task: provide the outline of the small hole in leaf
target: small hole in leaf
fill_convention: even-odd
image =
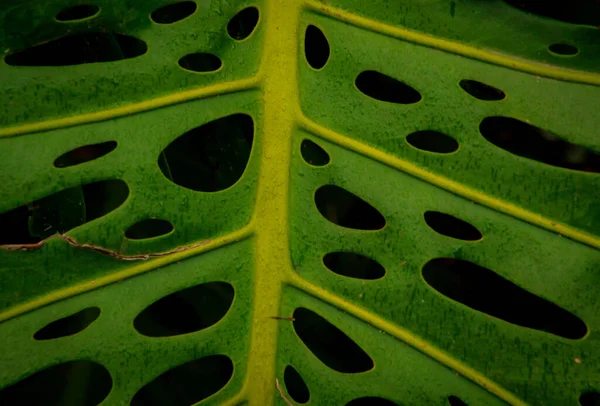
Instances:
[[[379,397],[364,397],[355,399],[347,403],[346,406],[399,406],[398,404],[389,400]]]
[[[419,92],[410,86],[400,81],[382,73],[375,71],[364,71],[356,77],[355,84],[359,91],[368,96],[374,99],[381,101],[399,104],[411,104],[419,102],[422,98]]]
[[[138,222],[129,227],[125,232],[126,238],[136,240],[152,238],[168,234],[173,230],[173,225],[169,221],[160,219],[146,219]]]
[[[457,141],[451,137],[438,131],[428,130],[424,130],[409,134],[406,138],[406,141],[413,147],[424,151],[443,154],[455,152],[459,146]]]
[[[233,374],[233,363],[226,355],[210,355],[205,357],[180,365],[165,372],[147,384],[136,393],[131,401],[130,406],[154,406],[158,405],[181,406],[189,406],[209,397],[221,390],[229,381]]]
[[[355,343],[344,333],[339,329],[319,315],[312,311],[304,308],[298,308],[294,311],[293,318],[294,318],[293,325],[296,332],[299,337],[308,348],[318,359],[329,367],[339,372],[346,373],[356,373],[365,372],[373,368],[374,364],[371,358]]]
[[[37,405],[52,406],[74,405],[81,406],[95,406],[101,403],[110,393],[112,386],[112,378],[105,367],[95,362],[81,360],[67,362],[50,367],[35,373],[13,385],[0,389],[0,405],[27,406]],[[80,377],[85,377],[85,382],[81,382]]]
[[[470,241],[476,241],[482,239],[482,234],[473,226],[465,221],[444,213],[433,211],[428,211],[423,215],[428,226],[438,233],[453,238]]]
[[[324,166],[330,162],[330,158],[326,151],[317,144],[312,141],[306,139],[302,141],[301,150],[302,156],[306,162],[310,165],[315,166]]]
[[[581,406],[600,406],[600,393],[596,392],[587,392],[583,394],[579,397],[579,402]]]
[[[63,10],[56,15],[56,20],[63,22],[74,21],[85,19],[94,16],[99,13],[100,9],[97,5],[87,5],[83,4],[67,8]]]
[[[237,13],[229,22],[227,26],[228,35],[235,40],[243,40],[250,36],[254,30],[259,20],[259,12],[257,8],[253,7],[248,7]]]
[[[125,182],[121,180],[107,180],[69,188],[22,206],[0,215],[0,244],[33,244],[57,233],[63,234],[70,230],[103,216],[115,210],[123,204],[129,195],[129,190]]]
[[[226,189],[234,185],[242,176],[249,160],[252,147],[254,131],[254,124],[252,118],[245,114],[235,114],[215,120],[193,129],[182,135],[169,144],[163,153],[164,159],[159,159],[159,166],[164,175],[175,184],[193,190],[205,192],[214,192]]]
[[[487,117],[480,123],[480,132],[486,140],[498,147],[516,155],[550,165],[563,168],[588,172],[600,173],[600,154],[586,147],[568,142],[556,135],[516,119],[507,117]]]
[[[181,58],[178,63],[183,69],[194,72],[198,72],[202,73],[209,72],[213,72],[219,69],[222,65],[221,60],[215,55],[208,53],[192,53],[194,54],[189,54]]]
[[[508,4],[529,13],[569,23],[596,26],[600,26],[600,4],[594,0],[572,1],[529,0],[503,0]]]
[[[314,25],[309,25],[306,30],[305,35],[305,40],[304,44],[305,56],[307,61],[311,67],[318,70],[324,67],[328,60],[330,55],[330,48],[327,39],[322,31]]]
[[[303,404],[309,401],[310,395],[308,388],[306,384],[298,372],[289,364],[284,371],[284,382],[288,393],[291,398],[297,403]]]
[[[563,56],[572,56],[577,55],[579,51],[577,47],[567,44],[561,43],[557,43],[549,46],[548,50],[552,53]]]
[[[349,252],[333,252],[325,255],[323,261],[326,267],[337,274],[348,277],[367,280],[373,280],[382,278],[385,274],[385,270],[384,267],[374,260],[368,257],[362,255]]]
[[[549,301],[533,294],[488,269],[464,260],[445,258],[438,258],[430,261],[423,267],[422,274],[425,281],[433,288],[447,297],[473,309],[516,325],[546,332],[569,339],[579,339],[585,336],[587,332],[587,328],[583,321],[574,315]]]
[[[34,340],[49,340],[76,334],[84,330],[98,318],[100,314],[100,309],[97,307],[91,307],[82,310],[76,313],[61,319],[52,322],[36,332],[34,335]]]
[[[8,65],[17,66],[66,66],[102,62],[110,62],[134,58],[146,54],[147,46],[145,42],[133,37],[116,33],[94,32],[75,34],[47,42],[6,56],[5,61]]]
[[[468,406],[468,404],[461,399],[456,396],[452,395],[448,397],[448,402],[450,406]]]
[[[362,199],[340,187],[333,185],[326,185],[319,188],[315,194],[315,203],[320,213],[328,220],[339,226],[348,228],[364,230],[378,230],[383,228],[386,223],[385,219],[379,211]]]
[[[150,305],[137,316],[134,321],[134,326],[138,332],[146,336],[155,337],[165,337],[191,333],[205,329],[215,324],[225,316],[230,308],[234,297],[234,289],[230,284],[223,282],[210,282],[187,288],[164,297]]]
[[[177,22],[186,18],[192,15],[196,11],[197,7],[196,3],[192,1],[184,1],[180,2],[166,5],[156,10],[151,14],[151,18],[155,23],[160,24],[171,24]]]
[[[54,166],[58,168],[63,168],[77,165],[97,159],[110,153],[117,147],[117,143],[114,141],[110,141],[102,143],[86,145],[70,151],[57,158],[54,162]]]
[[[506,97],[505,93],[501,90],[486,84],[473,80],[461,80],[459,84],[462,89],[470,95],[480,100],[489,101],[497,101],[502,100]]]

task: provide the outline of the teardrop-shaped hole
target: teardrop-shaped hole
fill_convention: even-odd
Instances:
[[[332,252],[325,255],[323,261],[326,267],[335,273],[343,276],[360,279],[369,280],[374,280],[382,278],[385,274],[385,268],[373,259],[359,254],[348,252]]]
[[[178,62],[179,66],[186,70],[194,72],[204,73],[217,71],[222,65],[221,61],[216,55],[208,53],[192,53],[194,54],[189,54],[181,58]]]
[[[125,201],[130,193],[126,184],[121,180],[107,180],[69,188],[19,207],[0,215],[0,244],[33,244],[57,233],[63,234],[70,230],[103,216],[119,208]]]
[[[319,315],[312,311],[305,308],[298,308],[294,311],[293,318],[294,318],[293,325],[296,333],[310,351],[322,362],[329,367],[336,371],[344,373],[357,373],[369,371],[373,368],[374,364],[371,358],[353,341],[344,333],[339,329]]]
[[[423,278],[429,285],[440,293],[453,300],[478,311],[516,325],[546,332],[569,339],[579,339],[584,337],[588,331],[584,322],[576,316],[545,299],[537,296],[520,287],[488,269],[464,260],[445,258],[438,258],[429,261],[422,269]]]
[[[419,102],[422,98],[419,92],[410,86],[394,78],[379,72],[370,70],[361,72],[357,77],[355,81],[355,85],[359,91],[368,96],[379,101],[400,104],[411,104]]]
[[[497,101],[502,100],[506,97],[505,93],[501,90],[491,86],[478,81],[472,80],[461,80],[459,84],[462,89],[470,95],[480,100],[487,101]]]
[[[381,213],[367,202],[346,190],[340,187],[333,185],[326,185],[319,188],[315,194],[315,203],[319,211],[326,219],[339,226],[349,228],[363,230],[378,230],[383,228],[386,223],[385,219]]]
[[[482,239],[482,234],[475,227],[463,220],[457,218],[448,214],[435,211],[428,211],[424,213],[424,218],[428,226],[438,233],[449,237],[469,241],[476,241]]]
[[[586,1],[552,1],[530,0],[502,0],[506,3],[514,7],[529,13],[548,18],[569,23],[596,26],[600,26],[600,4],[592,0]]]
[[[253,7],[247,7],[236,14],[229,22],[227,26],[227,31],[230,37],[238,41],[244,40],[251,35],[258,23],[259,17],[259,12],[257,8]]]
[[[461,399],[456,396],[452,395],[448,397],[448,402],[450,406],[468,406],[468,404]]]
[[[110,153],[117,147],[117,142],[113,141],[109,141],[101,143],[86,145],[72,150],[58,157],[54,162],[54,166],[58,168],[63,168],[77,165],[97,159]]]
[[[576,47],[572,45],[563,43],[557,43],[549,46],[549,51],[554,54],[562,56],[574,56],[578,54],[580,50]]]
[[[164,297],[150,305],[137,316],[134,321],[134,326],[139,333],[151,337],[168,337],[191,333],[205,329],[219,322],[228,312],[232,304],[234,296],[234,289],[230,284],[223,282],[209,282],[184,289]]]
[[[299,373],[289,364],[284,371],[284,382],[288,393],[291,398],[297,403],[303,404],[309,401],[310,395],[308,388],[306,384]]]
[[[122,34],[101,32],[90,32],[71,35],[47,42],[6,56],[5,61],[8,65],[17,66],[67,66],[101,62],[110,62],[139,57],[147,52],[147,46],[145,42],[139,39]]]
[[[557,167],[588,172],[600,173],[600,154],[586,147],[571,143],[554,134],[534,126],[513,118],[497,116],[485,118],[480,125],[480,132],[487,141],[506,151],[519,156]]]
[[[17,383],[0,390],[0,405],[23,406],[41,405],[48,406],[62,406],[66,405],[89,406],[95,406],[101,403],[110,393],[112,386],[112,378],[105,367],[95,362],[79,360],[58,364],[35,373]],[[83,383],[77,377],[87,377]],[[72,394],[77,394],[75,402]]]
[[[581,406],[600,406],[600,393],[596,392],[587,392],[583,394],[579,397],[579,402]]]
[[[328,41],[324,34],[320,29],[313,25],[308,25],[305,34],[304,48],[306,60],[311,67],[318,70],[324,67],[328,60],[330,55],[330,49]]]
[[[69,22],[81,20],[89,18],[94,16],[99,13],[100,9],[97,5],[86,4],[82,4],[67,8],[59,12],[55,17],[57,21],[64,22]]]
[[[161,7],[152,12],[151,17],[152,21],[158,24],[172,24],[182,20],[192,15],[196,11],[197,7],[196,3],[193,1],[181,1],[183,2],[174,3]]]
[[[227,384],[233,375],[233,363],[226,355],[210,355],[199,359],[188,362],[171,369],[157,377],[138,391],[131,400],[130,406],[154,406],[158,405],[181,406],[190,406],[215,394]]]
[[[316,166],[324,166],[330,162],[330,158],[327,152],[317,144],[310,140],[306,139],[302,141],[301,148],[301,153],[303,158],[309,165]]]
[[[125,232],[126,238],[136,240],[153,238],[165,235],[174,230],[173,225],[169,221],[160,219],[146,219],[138,222],[129,227]]]
[[[459,146],[457,141],[451,137],[443,133],[432,130],[422,130],[424,131],[419,131],[409,134],[406,138],[407,143],[416,148],[424,151],[442,154],[446,154],[454,152],[458,149]]]
[[[207,192],[214,192],[226,189],[234,185],[242,176],[249,160],[252,147],[254,132],[254,124],[252,118],[246,114],[235,114],[215,120],[193,129],[182,135],[169,144],[164,151],[164,162],[159,160],[160,169],[167,178],[179,186],[198,191]]]
[[[49,340],[74,335],[84,330],[92,324],[100,315],[100,309],[97,307],[89,307],[69,316],[59,319],[48,324],[34,334],[34,340]]]
[[[355,399],[347,403],[346,406],[399,406],[398,404],[389,400],[379,397],[364,397]]]

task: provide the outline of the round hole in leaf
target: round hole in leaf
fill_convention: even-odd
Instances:
[[[424,213],[424,218],[428,226],[438,233],[449,237],[469,241],[476,241],[482,239],[482,234],[473,226],[465,221],[445,213],[434,211],[428,211]]]
[[[247,7],[236,14],[229,22],[227,26],[227,31],[230,37],[238,41],[244,40],[250,36],[258,24],[259,16],[259,12],[257,8],[253,7]]]
[[[409,134],[406,138],[407,143],[418,149],[429,152],[443,154],[448,154],[456,151],[459,146],[458,142],[453,138],[443,133],[432,130],[422,130],[424,131],[419,131]]]
[[[82,4],[67,8],[59,12],[55,17],[57,21],[63,22],[67,22],[81,20],[89,18],[94,16],[99,13],[100,9],[97,5],[86,4]]]
[[[596,392],[587,392],[583,394],[579,397],[579,402],[581,406],[600,406],[600,393]]]
[[[575,46],[563,43],[557,43],[549,46],[548,48],[551,53],[562,56],[574,56],[578,54],[579,53],[579,49]]]
[[[172,224],[169,221],[160,219],[145,219],[134,224],[127,229],[125,233],[126,238],[136,240],[153,238],[168,234],[174,229]]]
[[[58,157],[54,162],[54,166],[58,168],[63,168],[77,165],[97,159],[110,153],[117,147],[117,143],[114,141],[109,141],[101,143],[86,145],[72,150]]]
[[[313,25],[308,25],[308,26],[305,32],[305,37],[304,46],[305,56],[307,61],[311,67],[318,70],[324,67],[328,60],[330,55],[330,49],[328,41],[324,34],[320,29]]]
[[[336,225],[343,227],[362,230],[380,230],[385,226],[386,222],[384,217],[378,210],[362,199],[348,191],[340,187],[333,185],[326,185],[319,188],[315,194],[315,203],[322,216]]]
[[[422,98],[419,92],[410,86],[396,79],[382,73],[376,71],[368,70],[360,73],[355,80],[355,84],[358,90],[367,96],[376,100],[386,102],[398,104],[413,104],[419,102]]]
[[[306,139],[301,142],[301,152],[302,156],[306,163],[313,166],[324,166],[330,162],[330,158],[327,152],[317,144],[310,140]]]
[[[457,396],[452,395],[448,397],[448,402],[450,406],[468,406],[466,402],[465,402]]]
[[[176,3],[170,4],[159,8],[151,13],[151,20],[158,24],[172,24],[182,20],[192,15],[196,11],[197,7],[196,3],[193,1],[184,1]]]
[[[289,364],[284,371],[284,382],[288,393],[293,400],[297,403],[303,404],[309,401],[310,395],[309,390],[306,384],[299,373]]]
[[[491,86],[478,81],[472,80],[461,80],[459,84],[462,89],[470,95],[480,100],[487,101],[497,101],[502,100],[506,97],[505,93],[501,90]]]
[[[373,259],[359,254],[348,252],[331,252],[324,256],[323,261],[326,267],[335,273],[344,276],[358,279],[371,280],[381,279],[385,274],[385,268]]]
[[[379,397],[361,397],[363,398],[358,398],[349,402],[344,406],[399,406],[398,404],[389,400]]]
[[[192,53],[194,54],[189,54],[181,58],[178,62],[179,66],[186,70],[194,72],[204,73],[217,71],[222,65],[221,61],[216,55],[208,53]]]
[[[100,315],[100,309],[97,307],[89,307],[69,316],[54,321],[48,324],[34,334],[34,340],[49,340],[76,334],[84,330],[92,324]]]

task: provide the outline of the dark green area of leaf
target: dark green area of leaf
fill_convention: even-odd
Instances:
[[[220,59],[215,55],[208,53],[192,53],[194,54],[189,54],[181,58],[178,62],[181,67],[189,71],[203,73],[216,71],[221,67],[222,63]]]
[[[451,137],[441,132],[430,130],[422,130],[424,131],[419,131],[409,134],[406,138],[407,143],[408,143],[415,148],[425,151],[430,152],[444,154],[455,152],[459,146],[457,141]]]
[[[293,316],[294,320],[293,323],[294,329],[299,337],[311,352],[322,362],[329,367],[336,371],[344,373],[356,373],[365,372],[373,368],[374,364],[371,358],[354,342],[344,333],[332,324],[316,313],[305,308],[297,308],[294,312]]]
[[[506,97],[505,93],[501,90],[491,86],[478,81],[472,80],[461,80],[459,84],[462,89],[470,95],[480,100],[487,101],[497,101],[502,100]]]
[[[236,14],[229,22],[227,26],[227,31],[230,37],[236,40],[243,40],[250,36],[254,30],[259,20],[259,12],[257,8],[253,7],[247,7]]]
[[[125,232],[125,236],[129,239],[138,240],[158,237],[170,233],[173,229],[173,225],[169,221],[160,219],[146,219],[138,222],[129,227]]]
[[[435,290],[449,298],[473,309],[516,325],[546,332],[569,339],[581,339],[587,334],[587,328],[584,322],[576,316],[547,300],[533,294],[488,269],[464,260],[448,258],[438,258],[430,261],[423,267],[422,274],[425,281]]]
[[[317,144],[310,140],[306,139],[301,142],[301,153],[303,158],[309,165],[316,166],[324,166],[330,162],[330,158],[327,152]]]
[[[355,399],[347,403],[346,406],[399,406],[398,404],[389,400],[379,397],[364,397]]]
[[[510,5],[532,14],[574,24],[579,24],[596,26],[600,26],[600,3],[595,0],[568,0],[564,1],[540,0],[502,0]]]
[[[449,237],[463,240],[472,241],[480,240],[482,238],[482,234],[473,226],[465,221],[444,213],[433,211],[428,211],[424,214],[424,218],[428,226],[438,233]]]
[[[422,98],[419,92],[410,86],[394,78],[379,72],[368,70],[360,73],[355,80],[355,84],[359,91],[372,98],[381,101],[399,104],[411,104],[419,102]]]
[[[191,15],[196,11],[197,7],[196,3],[193,1],[181,1],[183,2],[174,3],[161,7],[153,12],[152,11],[151,18],[155,23],[162,24],[171,24],[182,20]]]
[[[109,141],[101,143],[86,145],[70,151],[57,158],[54,162],[54,166],[58,168],[63,168],[77,165],[97,159],[110,153],[117,147],[117,143],[114,141]]]
[[[166,337],[190,333],[205,329],[215,324],[224,317],[230,308],[234,297],[234,289],[230,284],[223,282],[210,282],[187,288],[171,294],[160,299],[149,306],[134,319],[134,327],[141,334],[152,337]]]
[[[385,274],[385,268],[376,261],[363,255],[349,252],[332,252],[325,255],[323,261],[326,267],[337,274],[348,277],[367,280],[373,280],[382,278]]]
[[[92,324],[99,316],[101,312],[98,307],[89,307],[69,316],[60,319],[52,322],[36,332],[34,335],[34,340],[49,340],[76,334],[84,330]]]
[[[328,220],[337,225],[348,228],[364,230],[378,230],[383,228],[386,223],[385,219],[381,213],[368,203],[355,195],[340,187],[333,185],[326,185],[319,188],[315,194],[315,203],[320,213]]]
[[[178,366],[160,375],[137,392],[130,403],[131,406],[190,406],[216,393],[228,383],[233,373],[233,362],[225,355],[210,355]]]
[[[95,406],[101,403],[111,391],[112,385],[112,379],[106,368],[97,363],[89,361],[72,361],[55,365],[35,373],[13,385],[0,390],[0,405],[21,406],[32,406],[36,405],[51,406]],[[87,384],[93,381],[93,385]]]
[[[330,55],[330,49],[328,41],[324,34],[320,29],[313,25],[309,25],[306,30],[305,35],[304,48],[306,60],[313,69],[320,69],[324,67],[328,60]]]
[[[587,392],[583,394],[579,397],[579,402],[581,406],[600,406],[600,393],[596,392]]]
[[[87,33],[74,34],[47,42],[6,56],[5,61],[8,65],[19,66],[66,66],[100,62],[110,62],[134,58],[146,54],[147,46],[145,42],[139,39],[122,34],[105,32],[89,32]]]
[[[302,404],[306,403],[310,398],[310,393],[308,388],[306,384],[299,373],[289,364],[284,371],[284,382],[288,393],[294,402]]]
[[[85,4],[81,5],[77,5],[63,10],[56,15],[56,20],[64,22],[75,21],[91,17],[97,14],[101,10],[97,5]]]

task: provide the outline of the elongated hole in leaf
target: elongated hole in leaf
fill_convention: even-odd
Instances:
[[[227,26],[227,31],[230,37],[238,41],[244,40],[250,36],[258,24],[259,16],[259,12],[257,8],[253,7],[247,7],[236,14],[229,22]]]
[[[328,41],[324,34],[320,29],[313,25],[309,25],[306,30],[305,35],[304,47],[306,60],[311,67],[318,70],[324,67],[328,60],[330,55],[330,49]]]
[[[316,166],[324,166],[330,162],[330,158],[326,151],[317,144],[310,140],[306,139],[302,141],[301,148],[301,153],[303,158],[309,165]]]
[[[182,20],[192,15],[196,11],[197,7],[196,3],[193,1],[184,1],[176,3],[170,4],[159,8],[152,13],[151,16],[152,21],[158,24],[172,24]]]
[[[451,137],[441,132],[430,130],[422,130],[424,131],[419,131],[409,134],[406,138],[407,143],[416,148],[424,151],[442,154],[446,154],[454,152],[458,149],[459,146],[457,141]]]
[[[549,48],[548,48],[551,53],[556,54],[562,56],[574,56],[578,54],[580,50],[576,47],[572,45],[563,43],[557,43],[549,46]]]
[[[502,100],[506,97],[505,93],[501,90],[491,86],[478,81],[472,80],[461,80],[459,84],[462,89],[470,95],[480,100],[487,101],[497,101]]]
[[[389,400],[379,397],[361,397],[363,398],[358,398],[346,403],[346,406],[399,406],[398,404]]]
[[[452,395],[448,397],[448,402],[450,406],[468,406],[468,404],[458,397],[453,395]]]
[[[600,393],[596,392],[587,392],[583,394],[579,397],[579,402],[581,406],[600,406]]]
[[[383,228],[386,223],[385,219],[379,211],[362,199],[340,187],[333,185],[326,185],[319,188],[315,194],[315,203],[320,213],[328,220],[337,225],[348,228],[364,230],[378,230]]]
[[[56,20],[63,22],[68,22],[80,20],[89,18],[94,16],[99,13],[100,9],[97,5],[85,4],[77,5],[63,10],[56,15]]]
[[[411,104],[419,102],[422,98],[419,92],[410,86],[394,78],[379,72],[368,70],[360,73],[355,80],[355,84],[359,91],[372,98],[381,101],[399,104]]]
[[[298,372],[289,364],[284,371],[284,382],[288,393],[291,398],[297,403],[303,404],[309,401],[310,395],[309,390],[306,384]]]
[[[67,336],[70,336],[81,332],[91,325],[100,315],[100,309],[97,307],[89,307],[69,316],[59,319],[48,324],[34,334],[34,340],[49,340]]]
[[[58,168],[63,168],[77,165],[97,159],[106,155],[113,151],[117,147],[117,143],[114,141],[108,141],[102,143],[86,145],[72,150],[58,157],[54,162],[54,166]]]
[[[168,234],[173,230],[173,225],[169,221],[160,219],[146,219],[138,222],[129,227],[125,232],[126,238],[136,240],[153,238]]]
[[[208,53],[192,53],[194,54],[189,54],[181,58],[178,62],[179,66],[186,70],[193,72],[205,73],[208,72],[213,72],[219,69],[222,65],[221,60],[215,55]]]
[[[326,267],[332,271],[340,275],[358,279],[373,280],[382,278],[385,274],[385,268],[373,259],[359,254],[348,252],[333,252],[325,255],[323,261]]]
[[[453,238],[470,241],[476,241],[482,239],[482,234],[475,227],[463,220],[457,218],[448,214],[435,211],[428,211],[423,215],[428,226],[438,233]]]
[[[552,19],[569,23],[596,26],[600,26],[600,4],[593,1],[552,1],[530,0],[502,0],[506,3],[525,12],[544,17],[552,18]]]

